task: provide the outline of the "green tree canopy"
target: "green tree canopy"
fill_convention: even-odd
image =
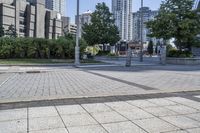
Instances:
[[[10,25],[8,28],[8,30],[6,30],[6,35],[10,36],[11,37],[17,37],[17,34],[16,29],[14,25]]]
[[[150,39],[147,50],[150,55],[154,54],[153,53],[153,41],[151,40]]]
[[[193,0],[165,0],[161,5],[158,15],[154,18],[156,19],[147,23],[147,26],[151,32],[152,33],[148,36],[155,37],[161,39],[167,40],[173,38],[175,38],[175,43],[177,47],[180,51],[184,48],[190,48],[194,43],[196,39],[196,37],[200,32],[200,14],[196,13],[199,11],[192,9],[194,3]]]
[[[99,3],[96,5],[96,9],[94,13],[92,13],[91,18],[91,23],[89,24],[84,24],[83,29],[83,37],[89,45],[93,46],[96,44],[108,44],[113,45],[118,41],[120,40],[118,29],[115,25],[114,22],[113,15],[110,13],[109,8],[110,7],[107,7],[105,3]]]

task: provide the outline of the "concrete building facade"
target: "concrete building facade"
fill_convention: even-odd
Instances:
[[[80,38],[82,35],[82,31],[83,33],[82,28],[84,24],[90,24],[91,23],[91,19],[92,11],[89,10],[85,12],[79,16],[79,20],[80,30],[79,34],[80,32]],[[78,18],[76,15],[75,18],[75,22],[76,26],[78,24],[77,20]]]
[[[61,20],[58,13],[54,11],[49,10],[45,8],[45,0],[0,0],[0,23],[4,28],[6,30],[8,29],[10,25],[14,25],[17,35],[17,36],[26,37],[30,37],[45,38],[49,39],[56,38],[61,35]]]
[[[132,15],[133,19],[133,41],[135,41],[140,42],[141,40],[141,11],[143,11],[143,22],[144,20],[143,27],[143,31],[142,33],[143,37],[143,41],[144,43],[149,41],[150,39],[147,35],[149,34],[149,30],[146,28],[146,24],[145,23],[155,18],[156,15],[158,15],[158,11],[153,11],[148,8],[150,7],[142,7],[144,8],[140,8],[138,12],[134,12]]]
[[[76,36],[77,30],[77,25],[75,24],[69,24],[68,27],[68,33],[73,35]]]
[[[72,36],[76,36],[77,30],[77,25],[76,24],[72,24],[70,18],[68,17],[64,17],[63,15],[62,20],[62,35],[69,34],[74,35]]]
[[[115,21],[115,25],[118,27],[121,39],[121,40],[125,40],[128,41],[132,40],[132,29],[133,31],[132,24],[132,0],[112,0],[112,12],[114,16]]]
[[[68,30],[70,22],[70,17],[66,17],[62,16],[61,20],[62,18],[62,33],[63,37],[67,32],[68,34]]]
[[[59,12],[63,17],[65,14],[65,5],[66,1],[64,0],[45,0],[45,2],[46,8],[51,10]]]

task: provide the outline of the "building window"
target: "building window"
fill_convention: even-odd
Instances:
[[[22,12],[20,12],[20,17],[24,17],[26,15]]]
[[[21,33],[25,33],[25,29],[21,29],[19,30]]]
[[[25,25],[25,22],[22,20],[20,20],[20,24],[23,25]]]

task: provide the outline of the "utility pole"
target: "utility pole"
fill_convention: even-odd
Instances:
[[[76,40],[75,55],[75,65],[77,68],[80,64],[80,54],[79,39],[80,29],[80,25],[79,20],[80,22],[79,17],[79,10],[80,2],[81,1],[77,0],[77,27]]]
[[[140,55],[140,62],[143,62],[143,0],[141,0],[141,10],[140,14],[141,18],[141,42]]]

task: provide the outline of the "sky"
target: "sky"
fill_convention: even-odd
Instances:
[[[94,11],[95,10],[95,6],[98,2],[99,3],[105,2],[110,8],[111,10],[111,0],[80,0],[80,14],[88,10],[90,10]],[[66,5],[67,7],[65,12],[65,16],[69,16],[71,18],[71,22],[74,23],[75,19],[76,11],[76,4],[77,0],[66,0]],[[160,6],[162,0],[144,0],[144,6],[146,6],[150,7],[151,10],[157,10]],[[133,0],[133,12],[139,11],[137,10],[139,9],[141,4],[140,5],[141,0]]]

